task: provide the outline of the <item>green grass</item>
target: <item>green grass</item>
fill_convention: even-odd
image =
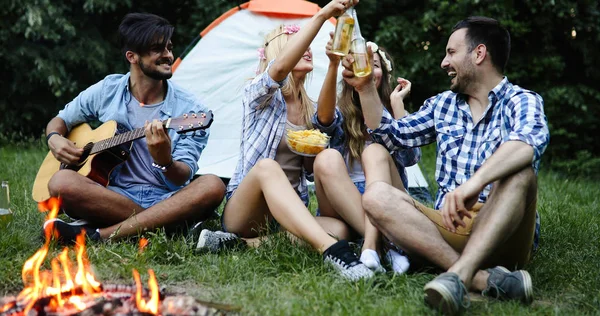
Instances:
[[[149,234],[150,246],[141,254],[134,243],[112,243],[94,244],[89,247],[88,254],[99,279],[106,283],[132,283],[131,270],[136,267],[147,280],[147,269],[154,269],[160,285],[177,292],[185,292],[203,300],[240,306],[243,314],[262,315],[300,314],[335,315],[357,314],[374,315],[405,314],[436,314],[424,306],[422,287],[435,276],[425,272],[412,272],[403,276],[379,275],[372,280],[355,283],[341,282],[332,271],[322,264],[321,256],[305,246],[297,246],[281,236],[273,238],[259,248],[221,254],[196,254],[184,237],[168,238],[161,232]],[[600,314],[600,189],[597,183],[581,179],[569,179],[542,170],[539,179],[539,208],[542,218],[542,235],[540,249],[527,267],[533,276],[536,300],[532,306],[483,300],[472,301],[470,312],[480,314]],[[41,246],[40,229],[44,217],[31,199],[31,187],[39,165],[46,152],[38,145],[0,147],[0,179],[10,180],[12,205],[14,220],[8,227],[0,230],[0,296],[17,294],[22,288],[21,269],[23,262]],[[424,148],[424,156],[421,165],[432,184],[434,173],[434,147]],[[53,248],[54,255],[61,249]],[[210,225],[218,226],[216,221]]]

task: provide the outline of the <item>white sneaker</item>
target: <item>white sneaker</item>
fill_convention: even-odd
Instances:
[[[360,261],[371,270],[378,273],[384,273],[385,269],[381,264],[379,256],[375,250],[371,249],[367,249],[363,250],[360,257]]]
[[[361,279],[367,279],[374,276],[373,272],[361,262],[345,240],[340,240],[328,248],[323,254],[324,262],[331,264],[341,275],[344,278],[350,281],[357,281]]]
[[[407,257],[394,250],[391,249],[386,252],[385,258],[392,268],[393,272],[396,273],[400,274],[404,273],[409,269],[410,265],[410,263]]]

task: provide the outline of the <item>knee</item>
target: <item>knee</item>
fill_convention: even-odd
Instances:
[[[512,188],[522,190],[527,190],[531,188],[537,188],[537,178],[535,173],[532,167],[527,167],[509,176],[502,180]]]
[[[201,183],[201,190],[203,191],[202,198],[206,200],[214,201],[220,203],[223,199],[225,195],[226,189],[224,182],[220,178],[215,175],[211,174],[207,174],[202,176],[194,182]]]
[[[389,152],[382,145],[377,143],[373,143],[365,148],[361,156],[362,161],[365,162],[383,163],[386,162],[389,156]]]
[[[271,176],[278,173],[283,173],[283,172],[279,163],[272,159],[268,158],[265,158],[260,160],[252,167],[252,171],[259,174],[259,179],[263,179]]]
[[[384,212],[384,197],[391,187],[387,183],[381,182],[376,182],[368,185],[362,197],[362,205],[368,217],[372,219],[380,218]]]
[[[327,149],[322,152],[318,154],[316,158],[314,163],[313,168],[315,175],[321,178],[327,178],[336,174],[342,167],[344,172],[346,172],[346,167],[345,162],[341,154],[337,150],[333,149]]]
[[[79,175],[74,171],[64,169],[66,170],[60,170],[53,175],[48,183],[48,189],[51,196],[60,196],[64,198],[67,198],[73,195],[78,189],[74,183],[73,178]]]
[[[388,184],[383,182],[376,182],[369,185],[368,186],[362,198],[362,205],[369,219],[374,223],[385,221],[391,214],[390,213],[393,209],[396,214],[398,210],[408,209],[406,208],[412,204],[412,200],[409,195],[404,192],[399,190]]]

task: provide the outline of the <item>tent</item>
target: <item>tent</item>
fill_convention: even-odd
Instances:
[[[197,95],[214,113],[215,119],[211,127],[211,134],[208,145],[201,155],[198,173],[203,174],[211,173],[223,178],[230,178],[237,164],[240,141],[242,118],[242,95],[245,84],[255,76],[258,63],[257,49],[267,33],[280,24],[297,24],[302,26],[321,8],[316,4],[301,0],[252,0],[234,7],[220,16],[201,32],[197,42],[191,44],[192,48],[186,51],[174,64],[175,71],[172,80]],[[325,46],[335,26],[335,18],[324,24],[312,44],[314,69],[307,83],[307,91],[313,100],[317,99],[327,68],[328,60],[325,56]],[[427,192],[427,183],[418,166],[408,168],[409,178],[409,187],[422,188]]]

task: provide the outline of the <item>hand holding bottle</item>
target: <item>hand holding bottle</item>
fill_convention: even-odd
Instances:
[[[345,81],[355,89],[359,93],[364,90],[370,88],[371,86],[376,90],[375,83],[373,79],[372,72],[369,72],[366,76],[360,77],[355,74],[353,64],[355,63],[355,59],[353,54],[347,54],[342,60],[342,64],[344,68],[342,72],[342,76]],[[373,68],[373,53],[370,47],[367,47],[366,51],[368,57],[369,67]]]
[[[330,32],[330,39],[326,45],[326,54],[329,59],[331,64],[339,64],[341,57],[333,52],[333,43],[334,33],[332,32]]]
[[[337,16],[341,16],[345,11],[353,5],[356,5],[360,0],[333,0],[322,8],[319,13],[326,19]]]

